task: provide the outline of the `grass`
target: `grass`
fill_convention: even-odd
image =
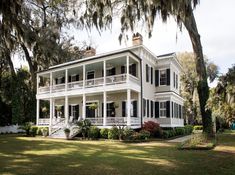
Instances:
[[[77,141],[55,140],[39,137],[34,138],[11,135],[0,135],[0,175],[40,174],[45,175],[49,174],[58,175],[81,175],[117,175],[124,174],[129,175],[133,174],[138,175],[150,175],[159,174],[163,175],[168,174],[175,175],[179,174],[210,175],[217,175],[215,174],[225,175],[234,174],[235,170],[235,133],[218,134],[218,145],[215,149],[207,151],[185,150],[178,150],[176,144],[165,141],[157,141],[142,143],[126,143],[115,141]]]

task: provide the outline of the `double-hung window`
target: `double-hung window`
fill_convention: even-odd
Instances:
[[[165,118],[166,116],[166,102],[160,102],[159,105],[159,110],[160,116],[159,114],[160,118]]]
[[[160,85],[167,85],[167,74],[166,70],[160,70]]]

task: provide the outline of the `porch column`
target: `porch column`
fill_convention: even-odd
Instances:
[[[127,126],[131,126],[131,90],[129,89],[127,89]]]
[[[127,69],[126,75],[127,73],[126,81],[129,82],[129,56],[127,56],[126,59],[126,71]]]
[[[37,80],[36,78],[37,83],[36,81],[37,85],[36,84],[37,88],[38,89],[36,89],[38,93],[39,87],[39,75],[37,75]]]
[[[85,84],[86,76],[86,72],[85,65],[83,65],[83,89],[85,89]]]
[[[64,107],[65,121],[65,122],[67,126],[69,119],[69,118],[68,114],[69,116],[68,111],[68,96],[65,96],[65,107]]]
[[[65,91],[67,91],[68,83],[68,69],[66,69],[65,72]]]
[[[53,115],[53,100],[54,99],[50,98],[50,115],[49,128],[49,136],[51,133],[52,119]]]
[[[41,100],[37,99],[36,108],[36,125],[40,124],[39,123],[39,119],[40,105],[40,101]]]
[[[52,87],[53,83],[52,72],[50,72],[50,93],[52,93]]]
[[[105,87],[106,84],[106,61],[104,59],[103,66],[103,74],[104,82],[103,83]]]
[[[107,122],[107,103],[106,105],[107,101],[107,94],[105,90],[103,93],[103,126],[106,126]]]
[[[141,97],[141,93],[139,91],[138,96],[138,116],[136,117],[141,118],[142,114],[141,116],[141,104],[142,102]]]
[[[86,96],[87,95],[83,94],[83,101],[82,114],[82,119],[85,119],[86,117]]]

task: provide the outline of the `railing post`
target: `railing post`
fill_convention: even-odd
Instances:
[[[107,101],[107,95],[105,90],[103,93],[103,116],[104,114],[103,119],[103,126],[106,126],[107,122],[107,103],[106,105]]]

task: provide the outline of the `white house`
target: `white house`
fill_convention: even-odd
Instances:
[[[94,48],[88,48],[85,52],[84,58],[69,62],[53,66],[46,70],[37,73],[37,126],[49,126],[51,135],[55,135],[65,127],[73,127],[77,119],[89,119],[93,125],[100,127],[110,127],[114,125],[125,125],[134,128],[140,128],[144,122],[150,120],[158,122],[163,127],[175,127],[184,125],[183,114],[183,100],[179,93],[181,67],[174,53],[156,56],[142,44],[142,36],[137,33],[133,38],[133,46],[123,49],[103,54],[96,55]],[[42,108],[46,100],[50,103],[48,108]],[[48,115],[45,115],[46,111]]]

